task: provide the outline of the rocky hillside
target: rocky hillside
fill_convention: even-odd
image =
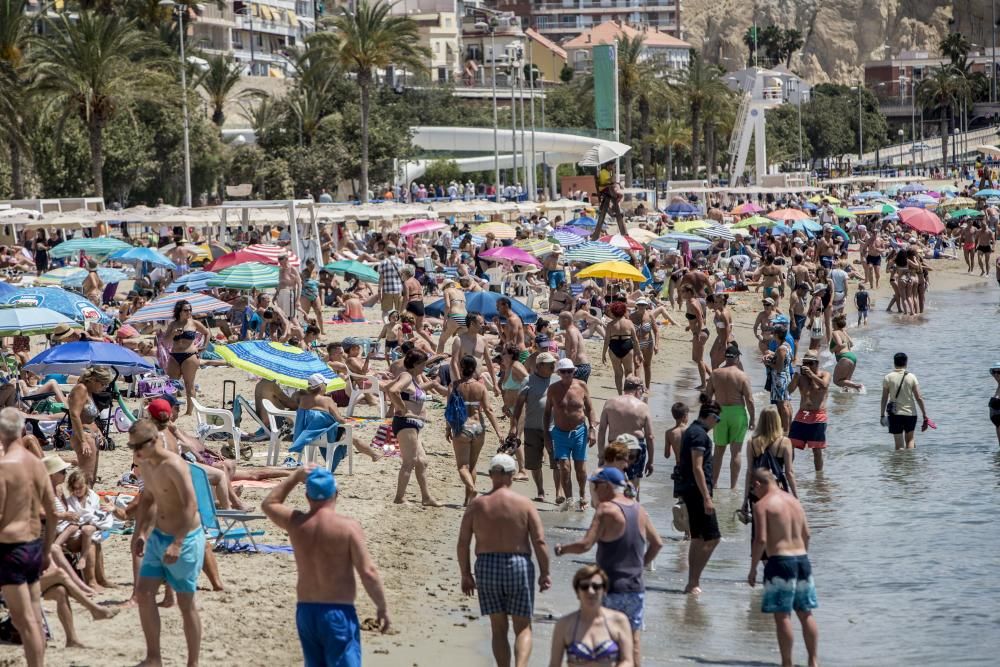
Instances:
[[[847,83],[858,79],[863,61],[883,58],[903,50],[921,50],[936,51],[938,42],[949,30],[949,22],[954,15],[958,20],[954,28],[966,34],[973,43],[989,47],[991,43],[991,3],[985,0],[756,0],[685,0],[682,17],[685,39],[697,47],[701,45],[707,56],[731,68],[738,62],[746,62],[747,50],[741,38],[753,21],[755,10],[758,26],[773,24],[783,28],[796,28],[802,33],[805,44],[792,61],[792,69],[814,83],[829,81]]]

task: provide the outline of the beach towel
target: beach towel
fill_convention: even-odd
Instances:
[[[299,408],[296,413],[292,444],[289,449],[289,453],[301,453],[307,445],[325,437],[328,444],[335,443],[340,432],[340,425],[332,415],[325,411],[314,409],[307,409]],[[328,458],[327,447],[321,446],[324,458]]]

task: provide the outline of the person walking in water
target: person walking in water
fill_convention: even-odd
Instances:
[[[721,407],[720,420],[713,431],[715,445],[712,487],[717,487],[725,453],[728,446],[731,454],[730,467],[730,489],[736,489],[740,475],[742,447],[748,430],[752,430],[755,425],[755,408],[750,380],[746,373],[740,368],[740,349],[735,340],[726,347],[723,365],[712,371],[703,395],[705,401],[715,398]]]
[[[684,593],[701,594],[700,577],[721,538],[718,522],[712,496],[713,444],[709,433],[720,421],[721,408],[718,403],[711,401],[701,405],[698,419],[693,422],[683,434],[675,481],[675,495],[681,497],[687,509],[691,539],[689,550],[689,574]]]
[[[807,554],[810,537],[809,527],[803,508],[795,497],[779,488],[771,472],[764,468],[756,468],[751,475],[752,492],[758,499],[754,507],[756,533],[752,548],[752,560],[747,580],[751,587],[756,585],[757,567],[765,552],[768,554],[763,577],[764,590],[761,612],[774,615],[782,667],[792,667],[793,628],[790,614],[794,611],[799,618],[808,655],[808,667],[818,667],[818,626],[812,612],[818,605],[810,561]]]
[[[264,498],[261,508],[265,515],[279,527],[287,532],[293,548],[297,571],[297,593],[296,622],[306,667],[322,667],[333,664],[344,667],[361,667],[361,645],[360,626],[355,608],[356,589],[355,572],[375,605],[378,628],[383,634],[389,630],[390,622],[380,574],[367,549],[364,532],[357,520],[339,515],[336,511],[338,488],[335,478],[325,467],[314,467],[310,464],[286,478]],[[285,505],[286,498],[298,484],[305,484],[305,496],[309,506],[306,512]]]
[[[534,601],[535,568],[531,556],[532,549],[538,562],[539,575],[537,581],[540,593],[550,588],[549,561],[541,519],[532,501],[513,491],[511,487],[518,463],[508,454],[498,454],[492,458],[489,468],[492,490],[471,500],[462,519],[457,552],[463,593],[470,596],[478,591],[481,614],[490,618],[493,656],[498,667],[511,667],[511,648],[508,642],[508,627],[512,623],[515,636],[514,653],[514,667],[527,667],[532,647],[532,620]],[[476,541],[474,573],[470,560],[470,548],[473,537]]]
[[[934,423],[928,417],[922,394],[916,376],[907,370],[908,358],[904,352],[894,354],[894,370],[884,377],[881,400],[880,421],[883,426],[887,426],[890,434],[894,437],[896,450],[916,448],[914,438],[917,420],[917,406],[923,415],[924,429]]]

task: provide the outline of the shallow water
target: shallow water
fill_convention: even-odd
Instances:
[[[999,313],[997,290],[984,288],[931,296],[927,318],[911,319],[877,313],[866,328],[850,330],[860,359],[855,378],[870,389],[862,395],[831,392],[826,470],[817,478],[809,454],[796,458],[796,478],[813,534],[810,552],[819,598],[820,658],[823,665],[1000,665],[1000,534],[994,514],[1000,506],[1000,452],[986,406],[995,386],[986,369],[1000,358],[996,328]],[[760,587],[750,590],[745,581],[749,564],[749,530],[732,517],[741,502],[741,492],[715,492],[723,538],[702,578],[704,594],[697,599],[681,593],[686,580],[686,546],[670,526],[671,463],[662,460],[662,433],[671,421],[668,406],[677,399],[693,404],[697,377],[692,366],[680,371],[678,380],[651,399],[657,421],[657,471],[643,483],[642,500],[667,542],[647,580],[646,630],[643,634],[643,665],[778,665],[772,618],[759,613]],[[938,430],[917,434],[917,450],[895,453],[892,438],[878,423],[882,376],[892,368],[892,354],[905,350]],[[548,664],[550,628],[545,615],[558,616],[576,607],[567,583],[581,563],[592,562],[593,553],[553,560],[554,590],[536,598],[537,625],[531,665]],[[542,512],[549,546],[574,539],[589,524],[591,513]],[[744,359],[754,384],[759,409],[767,404],[759,362]],[[796,622],[795,664],[805,664],[805,652]],[[728,457],[719,485],[728,485]],[[833,362],[825,352],[821,362],[828,371]]]

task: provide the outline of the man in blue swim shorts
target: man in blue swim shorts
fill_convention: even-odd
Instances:
[[[559,480],[561,488],[556,489],[556,501],[564,511],[569,509],[572,499],[572,473],[575,473],[580,493],[577,510],[582,511],[586,508],[586,468],[587,450],[597,443],[598,422],[586,383],[573,377],[577,368],[571,359],[563,358],[555,366],[560,380],[551,384],[547,392],[544,416],[544,431],[547,445],[551,443],[554,458],[560,470]]]
[[[376,619],[382,633],[386,632],[390,626],[383,586],[378,570],[367,549],[364,533],[358,521],[336,514],[337,485],[333,474],[324,467],[307,466],[298,469],[270,492],[261,505],[262,511],[279,527],[287,532],[292,545],[298,573],[296,622],[306,667],[360,667],[362,654],[359,622],[354,605],[356,594],[355,572],[376,606]],[[309,506],[308,511],[295,510],[284,503],[287,497],[299,483],[305,483],[305,493]]]
[[[799,502],[795,497],[779,488],[771,472],[764,467],[752,471],[750,491],[759,499],[754,506],[754,520],[757,528],[752,547],[752,561],[748,579],[749,586],[755,586],[758,562],[766,558],[762,612],[774,615],[782,665],[792,665],[793,627],[790,615],[795,612],[801,624],[810,667],[818,666],[818,627],[812,612],[818,605],[811,567],[807,552],[810,535],[807,519]]]
[[[146,642],[146,664],[161,664],[159,609],[155,598],[161,584],[165,582],[176,592],[188,650],[187,664],[197,664],[200,650],[201,622],[194,598],[205,555],[205,534],[201,524],[195,490],[189,464],[177,454],[164,448],[156,424],[150,419],[139,419],[129,429],[128,444],[139,466],[144,484],[137,511],[133,549],[136,556],[142,558],[136,592],[141,622]],[[206,485],[205,492],[211,497],[206,478],[202,478]]]

